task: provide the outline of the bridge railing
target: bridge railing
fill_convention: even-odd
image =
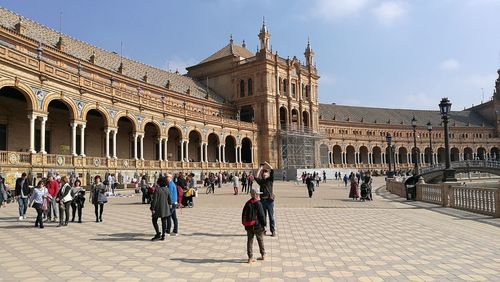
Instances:
[[[487,168],[500,169],[500,161],[488,160],[466,160],[462,161],[458,161],[452,162],[450,164],[451,168],[472,168],[470,169],[479,168]],[[423,174],[436,171],[443,170],[445,169],[445,164],[443,163],[438,163],[440,164],[436,164],[429,166],[421,168],[420,171]]]
[[[453,208],[470,211],[476,213],[488,215],[495,217],[500,217],[500,189],[494,188],[487,188],[468,186],[451,185],[447,183],[441,184],[417,184],[416,196],[416,200],[440,205],[444,207],[448,207]]]

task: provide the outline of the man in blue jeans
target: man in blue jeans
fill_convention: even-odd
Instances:
[[[27,219],[26,218],[26,213],[28,206],[28,199],[30,195],[29,181],[27,179],[27,175],[26,173],[22,173],[21,177],[16,180],[15,191],[15,196],[18,201],[19,207],[19,220]]]
[[[272,238],[276,236],[275,224],[274,215],[274,200],[275,196],[273,190],[274,172],[272,167],[269,163],[265,162],[261,164],[256,177],[255,181],[259,184],[260,188],[261,195],[260,199],[266,216],[269,216],[270,229]],[[265,165],[268,168],[264,168]]]
[[[168,187],[170,192],[171,199],[172,205],[171,211],[171,215],[167,220],[167,236],[177,236],[178,232],[178,221],[176,215],[176,209],[178,202],[177,190],[176,185],[173,180],[173,178],[171,174],[167,174]],[[172,226],[172,220],[174,224],[173,232],[171,235],[170,231]]]

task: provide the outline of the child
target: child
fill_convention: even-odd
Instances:
[[[248,263],[251,263],[255,261],[253,258],[253,243],[254,235],[257,239],[261,256],[260,260],[264,260],[265,256],[265,251],[264,247],[263,236],[266,224],[266,220],[263,208],[261,203],[259,199],[259,194],[263,194],[256,189],[251,189],[250,193],[251,195],[251,199],[247,201],[243,209],[242,216],[242,223],[245,227],[247,234],[247,245]]]

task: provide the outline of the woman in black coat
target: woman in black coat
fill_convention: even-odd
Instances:
[[[166,177],[160,176],[157,181],[158,187],[152,195],[150,209],[152,213],[152,221],[156,234],[151,240],[153,241],[165,239],[165,234],[167,226],[167,220],[171,215],[172,202],[170,194],[168,187],[168,183]],[[158,223],[157,224],[158,218],[161,218],[162,227],[162,231],[160,234]]]

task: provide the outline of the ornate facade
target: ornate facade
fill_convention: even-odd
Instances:
[[[382,169],[385,158],[385,134],[389,132],[395,136],[396,160],[403,168],[409,164],[412,132],[408,125],[410,115],[414,114],[423,122],[431,118],[438,127],[438,113],[425,111],[396,111],[318,104],[318,75],[311,46],[307,43],[303,62],[296,58],[283,58],[270,49],[270,34],[264,22],[258,35],[260,42],[259,50],[255,53],[230,40],[229,44],[196,65],[189,67],[187,76],[165,71],[120,56],[64,35],[0,7],[0,171],[8,176],[27,169],[40,178],[51,170],[63,173],[75,172],[85,179],[96,173],[113,172],[130,177],[139,173],[186,170],[199,172],[217,170],[251,170],[265,159],[277,167],[290,168],[288,160],[292,157],[283,136],[299,134],[295,148],[309,143],[312,151],[305,151],[312,161],[302,166],[329,167],[355,167],[367,169]],[[496,93],[491,101],[466,111],[456,112],[455,124],[452,128],[453,155],[455,159],[498,156],[499,132],[499,99]],[[435,142],[433,160],[441,160],[442,129],[436,128],[433,132]],[[419,151],[426,154],[425,129],[419,127]],[[497,93],[500,87],[497,80]]]

